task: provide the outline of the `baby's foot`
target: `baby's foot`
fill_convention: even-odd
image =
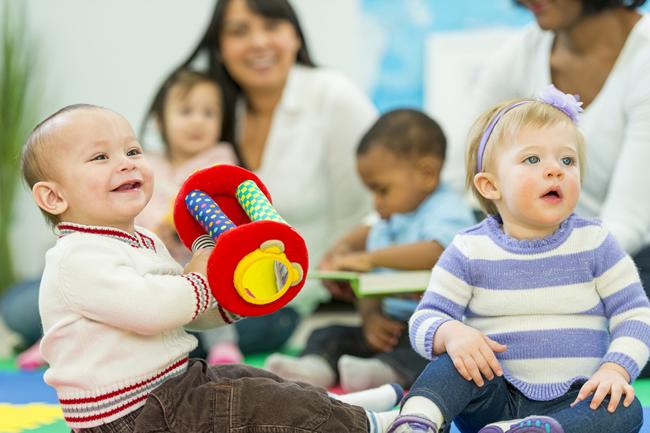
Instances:
[[[553,418],[545,416],[530,416],[520,420],[512,420],[489,424],[480,430],[479,433],[564,433],[564,431],[560,424]]]
[[[397,417],[389,427],[386,433],[437,433],[438,428],[434,422],[423,416],[412,414],[402,415]]]
[[[229,341],[215,344],[210,350],[207,360],[209,365],[238,364],[243,361],[243,356],[238,346],[234,342]]]
[[[314,385],[324,387],[330,387],[335,384],[336,376],[333,370],[324,358],[316,355],[309,355],[298,358],[277,353],[269,356],[263,368],[287,380],[305,382]]]
[[[33,370],[46,365],[46,362],[41,355],[40,350],[40,340],[20,354],[19,354],[16,361],[19,368],[23,370]]]

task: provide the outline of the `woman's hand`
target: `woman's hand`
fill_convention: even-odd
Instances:
[[[572,408],[581,401],[585,400],[589,395],[594,394],[590,406],[591,410],[596,410],[603,401],[606,396],[610,394],[610,400],[607,409],[611,414],[615,411],[624,393],[626,395],[622,405],[629,407],[634,400],[635,394],[634,389],[629,382],[629,376],[626,370],[617,364],[608,362],[601,365],[601,366],[581,388],[576,399],[571,405]]]
[[[434,354],[448,353],[460,375],[467,380],[473,380],[478,387],[483,386],[484,382],[483,377],[492,380],[495,376],[500,376],[504,373],[494,353],[495,352],[504,352],[507,347],[491,339],[479,331],[456,320],[452,320],[444,323],[439,327],[434,338]]]

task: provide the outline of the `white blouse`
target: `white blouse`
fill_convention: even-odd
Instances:
[[[328,69],[294,66],[287,81],[281,101],[275,111],[260,166],[255,172],[270,191],[274,206],[283,218],[304,237],[308,248],[310,268],[316,268],[325,251],[342,235],[361,222],[371,209],[370,195],[361,182],[356,169],[356,148],[361,137],[376,119],[377,111],[367,96],[348,79],[339,73]],[[311,312],[319,302],[328,298],[328,293],[318,282],[308,282],[291,305],[304,314]],[[237,118],[239,132],[243,125],[245,105],[240,104]]]

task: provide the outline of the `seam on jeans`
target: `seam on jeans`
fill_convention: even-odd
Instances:
[[[154,393],[149,394],[149,398],[154,398],[157,402],[161,409],[162,414],[164,422],[166,426],[167,430],[171,431],[171,428],[169,424],[169,420],[167,414],[166,408],[165,406],[159,397],[159,396]]]

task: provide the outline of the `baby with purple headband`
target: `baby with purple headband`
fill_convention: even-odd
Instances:
[[[549,86],[535,99],[523,99],[505,102],[483,113],[470,132],[467,159],[467,183],[488,216],[484,221],[458,234],[434,267],[430,284],[408,325],[411,343],[417,352],[431,360],[402,402],[400,414],[387,433],[419,432],[424,433],[448,432],[452,420],[463,433],[557,433],[638,432],[642,423],[642,410],[631,384],[647,362],[650,351],[650,306],[633,262],[599,221],[582,218],[573,213],[579,196],[584,166],[584,138],[575,123],[582,110],[577,98]]]

